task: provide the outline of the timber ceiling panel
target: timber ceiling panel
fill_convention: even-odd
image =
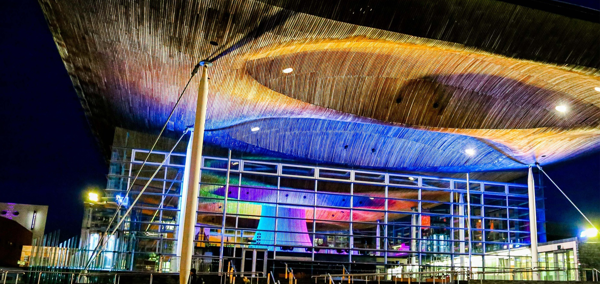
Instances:
[[[598,11],[580,10],[554,13],[493,0],[415,1],[224,1],[137,1],[39,0],[59,50],[94,131],[105,145],[110,145],[115,126],[150,132],[160,129],[195,64],[202,59],[211,59],[215,64],[209,69],[210,83],[206,142],[239,150],[324,163],[403,170],[456,172],[521,169],[536,161],[548,164],[600,148],[600,92],[593,89],[600,86],[600,25],[593,17]],[[195,79],[174,116],[173,133],[181,131],[193,123],[197,83]],[[470,147],[478,153],[469,159],[463,152]],[[555,111],[556,105],[565,105],[569,111],[563,113]],[[283,68],[294,68],[292,74],[281,73]],[[250,132],[251,127],[260,127],[260,132]]]

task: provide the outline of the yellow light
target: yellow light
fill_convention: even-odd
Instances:
[[[93,192],[89,192],[88,195],[88,197],[89,201],[96,202],[100,201],[99,200],[99,195],[97,193]]]
[[[600,92],[600,87],[595,87],[595,89],[594,87],[595,91]]]
[[[598,230],[594,228],[584,230],[581,234],[581,237],[589,238],[593,238],[597,236],[598,236]]]

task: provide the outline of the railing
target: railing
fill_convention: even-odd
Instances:
[[[600,274],[600,270],[596,269],[597,268],[593,268],[591,269],[592,273],[592,281],[595,282],[600,282],[600,278],[599,280]]]
[[[333,281],[332,277],[328,272],[327,275],[329,280],[329,284],[335,284],[335,281]]]
[[[106,283],[121,284],[121,275],[134,276],[147,276],[149,280],[148,284],[152,284],[155,275],[179,275],[174,273],[142,273],[120,272],[116,273],[112,272],[103,272],[83,273],[75,271],[66,272],[52,271],[34,271],[12,270],[0,271],[0,283],[3,284],[33,283],[37,284],[46,283],[66,283],[70,284],[79,283],[95,283],[99,282]]]
[[[235,279],[236,271],[234,262],[231,259],[228,263],[228,270],[227,272],[229,280],[229,283],[235,283]]]
[[[297,284],[297,280],[295,276],[294,277],[293,268],[292,270],[290,266],[289,268],[287,263],[283,263],[285,264],[285,279],[288,279],[288,283],[291,284]]]
[[[274,275],[274,273],[272,272],[267,273],[269,274],[267,278],[267,284],[271,284],[270,282],[272,281],[273,284],[280,284],[279,280],[276,281]]]
[[[339,283],[343,284],[346,278],[348,283],[355,283],[355,281],[360,281],[360,283],[385,280],[391,280],[395,283],[402,282],[414,283],[417,282],[448,283],[461,278],[465,280],[483,281],[484,275],[497,274],[508,274],[513,275],[517,273],[566,272],[571,271],[581,272],[588,271],[592,271],[592,281],[596,282],[600,281],[600,270],[596,269],[538,269],[534,270],[530,268],[523,268],[521,269],[508,269],[492,271],[485,271],[473,272],[468,270],[440,271],[419,271],[417,272],[409,271],[401,273],[396,272],[376,273],[351,273],[333,274],[328,273],[319,275],[312,276],[311,278],[315,279],[315,283],[319,283],[319,279],[322,279],[324,283],[330,284],[335,283],[333,279],[339,277],[342,281]],[[413,277],[418,275],[418,279]]]

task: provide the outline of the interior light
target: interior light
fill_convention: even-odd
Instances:
[[[465,153],[469,156],[474,156],[475,154],[475,150],[473,148],[469,148],[465,150]]]
[[[598,92],[600,92],[600,87],[595,87],[594,90]]]
[[[252,127],[251,130],[252,132],[256,132],[260,130],[260,128],[255,126],[256,127]]]
[[[556,111],[563,113],[567,111],[567,107],[564,105],[558,105],[555,107]]]
[[[293,69],[291,68],[286,68],[281,71],[286,74],[293,72]]]
[[[413,177],[408,177],[409,180],[413,181],[416,179]]]
[[[598,236],[598,230],[594,228],[589,228],[591,229],[587,229],[581,232],[580,237],[585,238],[593,238],[597,236]]]
[[[374,197],[370,197],[370,200],[374,200]]]
[[[97,202],[99,201],[99,197],[98,193],[93,192],[89,192],[88,195],[88,200],[93,202]]]

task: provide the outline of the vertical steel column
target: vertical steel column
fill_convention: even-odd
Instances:
[[[191,157],[192,147],[193,133],[193,129],[189,139],[187,148],[186,153],[186,159],[184,167],[184,173],[182,182],[180,190],[180,197],[178,202],[178,206],[179,210],[178,215],[177,243],[176,254],[179,258],[179,261],[181,261],[182,244],[184,223],[184,213],[186,210],[186,201],[183,196],[187,196],[189,185]],[[180,263],[176,262],[172,270],[175,272],[179,271]]]
[[[239,229],[239,220],[241,197],[241,187],[242,173],[240,169],[241,167],[241,158],[238,164],[238,183],[237,202],[236,211],[235,232],[235,236],[234,238],[236,243],[234,246],[234,254],[233,252],[234,258],[236,255],[237,243],[240,243],[243,238],[243,235]],[[237,236],[239,232],[240,234],[240,239],[238,242],[238,238]]]
[[[486,222],[485,213],[485,186],[483,183],[479,183],[480,193],[481,191],[480,200],[480,207],[481,221],[481,225],[482,241],[481,239],[482,247],[482,255],[481,257],[482,261],[481,268],[483,273],[479,276],[484,280],[485,280],[485,268],[486,246],[486,234],[487,236],[485,229]]]
[[[276,259],[277,238],[278,219],[278,215],[280,196],[280,175],[279,177],[280,169],[281,168],[278,164],[277,190],[276,198],[277,198],[276,202],[275,215],[274,230],[273,234],[274,238],[273,245],[273,259]]]
[[[467,200],[467,220],[468,242],[468,251],[469,263],[468,265],[470,274],[472,271],[472,239],[471,220],[471,216],[470,195],[470,178],[469,173],[467,173],[466,178]],[[469,273],[469,280],[470,278],[471,277]]]
[[[231,156],[232,152],[230,148],[228,151],[228,159],[226,177],[225,194],[224,198],[223,211],[222,219],[221,236],[220,248],[219,261],[219,273],[223,272],[224,265],[223,261],[225,240],[226,223],[228,202],[228,197],[230,180],[231,160]]]
[[[376,251],[375,255],[378,256],[380,256],[380,252],[381,246],[380,247],[381,235],[381,227],[380,229],[381,224],[380,220],[376,220],[376,240],[375,247]]]
[[[465,265],[464,257],[465,249],[465,218],[464,197],[464,193],[458,193],[459,197],[458,198],[459,206],[458,210],[459,210],[459,223],[459,242],[460,240],[459,247],[459,252],[461,253],[460,258],[460,263],[461,269],[464,269]]]
[[[185,197],[186,201],[186,206],[184,214],[184,224],[182,236],[182,248],[180,264],[180,284],[187,284],[190,272],[192,258],[194,251],[194,239],[195,227],[197,219],[198,201],[201,162],[205,124],[208,95],[208,83],[207,68],[212,63],[202,62],[202,74],[199,86],[195,121],[192,145],[192,152],[190,157],[189,188]]]
[[[315,259],[315,252],[316,232],[316,214],[317,208],[318,182],[317,178],[319,174],[318,172],[318,168],[316,168],[315,171],[315,175],[314,196],[313,217],[313,226],[312,231],[313,235],[312,240],[312,247],[313,247],[311,255],[311,260],[314,261]]]
[[[385,174],[385,184],[386,182],[385,191],[385,203],[384,224],[384,264],[387,264],[388,260],[388,204],[389,190],[389,186],[386,184],[389,184],[389,175]]]
[[[352,252],[354,242],[353,231],[353,200],[354,195],[353,191],[354,185],[354,171],[351,171],[351,175],[350,180],[351,178],[350,191],[350,211],[349,222],[350,220],[349,227],[349,246],[348,244],[349,250],[349,262],[352,263],[352,256],[353,250]]]
[[[422,261],[422,252],[421,254],[422,248],[422,195],[423,179],[420,177],[418,180],[418,188],[419,186],[418,195],[418,218],[417,222],[418,224],[418,246],[417,244],[418,252],[418,259],[419,271],[421,271]],[[421,274],[419,274],[419,282],[421,278]]]
[[[450,225],[449,252],[453,252],[450,254],[451,266],[451,270],[453,273],[455,269],[454,248],[454,231],[455,233],[454,226],[454,182],[450,182],[450,194],[449,198],[450,208]]]
[[[531,253],[532,259],[531,265],[533,272],[533,281],[539,280],[539,272],[537,272],[538,260],[538,254],[537,231],[537,219],[535,189],[535,185],[532,168],[533,167],[529,166],[528,175],[528,187],[529,209],[530,232],[531,246]]]

